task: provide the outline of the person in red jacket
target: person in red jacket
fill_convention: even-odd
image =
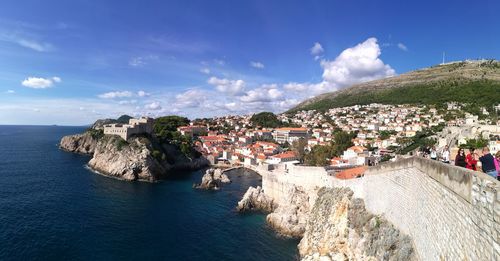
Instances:
[[[476,150],[474,148],[470,148],[469,151],[469,152],[466,157],[466,168],[468,169],[475,170],[473,171],[477,170],[476,165],[477,167],[477,156],[474,151]]]

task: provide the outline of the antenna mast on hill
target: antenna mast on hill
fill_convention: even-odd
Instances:
[[[442,64],[446,63],[445,62],[445,52],[443,52],[442,60]]]

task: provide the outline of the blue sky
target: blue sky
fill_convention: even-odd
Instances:
[[[444,50],[448,61],[477,58],[500,58],[500,24],[497,16],[500,11],[499,1],[352,1],[90,1],[86,0],[58,1],[44,1],[4,0],[0,9],[0,124],[54,124],[77,125],[88,124],[99,118],[116,117],[122,114],[156,116],[174,114],[197,117],[247,113],[265,110],[281,112],[307,98],[324,92],[337,90],[356,83],[395,75],[440,63]]]

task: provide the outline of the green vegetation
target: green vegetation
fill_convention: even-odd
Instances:
[[[305,106],[293,108],[290,112],[302,110],[312,110],[325,111],[331,108],[358,105],[364,105],[373,103],[392,104],[442,104],[446,102],[457,102],[467,104],[471,104],[477,107],[481,107],[492,108],[492,106],[498,104],[500,100],[500,82],[488,80],[465,81],[463,80],[448,80],[426,85],[425,84],[380,90],[368,90],[364,92],[352,94],[340,94],[335,97],[322,99]]]
[[[349,133],[344,131],[338,131],[334,133],[334,140],[331,144],[326,146],[322,146],[318,145],[314,146],[310,152],[304,156],[304,164],[314,166],[323,166],[328,165],[328,160],[334,157],[340,156],[346,149],[354,145],[351,140],[358,135],[356,132]]]
[[[128,142],[121,138],[117,136],[114,142],[115,145],[118,151],[121,151],[123,148],[124,147],[129,145]]]
[[[396,139],[402,146],[395,150],[399,154],[407,154],[419,148],[421,148],[434,145],[437,142],[436,139],[430,137],[443,130],[444,126],[445,125],[441,124],[422,131],[417,132],[416,135],[410,138],[404,137]]]
[[[251,118],[250,120],[253,126],[256,127],[258,126],[266,128],[275,128],[281,126],[281,123],[273,112],[261,112],[260,113],[254,114]]]
[[[93,139],[98,140],[102,138],[103,136],[104,138],[104,133],[102,129],[96,130],[98,129],[88,128],[86,132],[90,134]]]
[[[380,131],[379,136],[381,140],[385,140],[391,137],[391,135],[395,135],[397,132],[393,130],[389,131],[383,130],[385,131]]]
[[[169,144],[178,147],[181,152],[186,156],[190,158],[196,158],[200,156],[199,152],[193,149],[193,141],[191,137],[183,135],[179,132],[177,130],[178,127],[188,125],[190,121],[185,117],[175,116],[166,116],[155,119],[154,132],[156,136],[161,144]],[[166,158],[163,154],[160,158]]]
[[[306,152],[305,148],[307,145],[307,140],[303,138],[300,138],[292,143],[291,148],[291,149],[297,153],[299,161],[303,163],[304,159]]]
[[[305,155],[304,162],[305,165],[316,166],[323,166],[328,165],[328,160],[333,157],[335,156],[333,150],[333,145],[323,146],[315,145],[309,153]]]
[[[462,144],[458,147],[462,148],[465,148],[470,149],[468,148],[480,149],[487,146],[488,144],[488,140],[481,137],[479,137],[475,139],[468,139],[466,143],[467,144]]]
[[[128,115],[123,115],[116,119],[116,122],[119,123],[128,124],[130,119],[134,118]]]
[[[185,117],[175,116],[163,116],[165,117],[160,117],[155,119],[154,128],[154,132],[155,134],[159,139],[164,141],[173,139],[176,134],[173,133],[177,132],[177,128],[181,126],[188,125],[190,120]]]

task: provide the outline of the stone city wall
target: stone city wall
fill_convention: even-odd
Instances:
[[[363,178],[340,180],[328,175],[324,168],[296,166],[290,168],[286,171],[259,171],[263,177],[263,188],[266,194],[278,201],[285,196],[292,186],[301,186],[311,193],[315,193],[318,187],[350,187],[354,192],[355,197],[364,199],[366,207],[371,213],[383,215],[398,228],[413,238],[418,258],[422,260],[500,260],[500,198],[498,194],[499,182],[484,174],[422,158],[414,157],[380,165],[368,169]]]

